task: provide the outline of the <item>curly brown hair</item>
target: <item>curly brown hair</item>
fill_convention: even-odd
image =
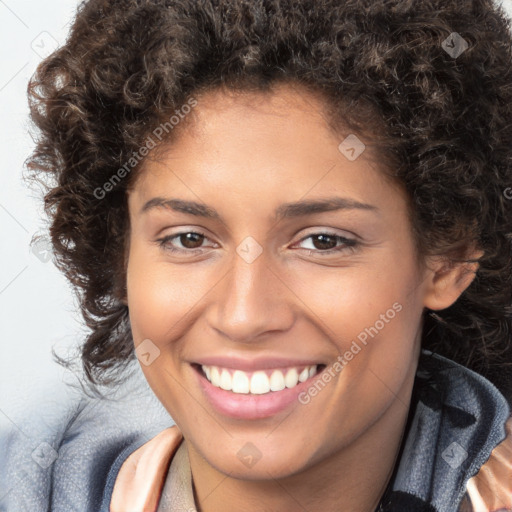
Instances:
[[[45,211],[51,219],[50,233],[57,265],[76,289],[84,319],[90,331],[80,349],[80,360],[90,385],[119,383],[135,353],[125,297],[125,255],[129,229],[127,195],[146,159],[138,158],[134,169],[107,190],[106,183],[139,151],[149,134],[197,93],[221,87],[242,92],[271,91],[274,84],[287,82],[321,94],[333,126],[348,127],[378,149],[384,171],[407,190],[411,205],[411,224],[419,256],[442,255],[452,261],[467,261],[468,247],[475,246],[483,251],[475,279],[452,306],[436,313],[424,310],[422,346],[483,374],[511,399],[512,395],[512,178],[512,66],[510,22],[502,8],[489,0],[91,0],[80,3],[67,42],[42,62],[27,86],[32,120],[37,130],[37,146],[26,162],[29,178],[45,183]],[[170,142],[179,132],[167,128],[161,142]],[[449,52],[457,47],[464,51],[458,55]]]

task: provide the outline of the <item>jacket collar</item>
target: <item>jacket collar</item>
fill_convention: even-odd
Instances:
[[[492,383],[480,375],[444,357],[426,350],[422,350],[418,364],[406,429],[398,464],[382,503],[386,511],[454,512],[458,510],[466,494],[468,481],[489,458],[493,449],[506,437],[505,423],[510,414],[510,408],[505,398]]]

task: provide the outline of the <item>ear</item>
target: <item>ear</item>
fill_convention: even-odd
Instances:
[[[446,257],[429,259],[428,269],[425,285],[424,307],[433,310],[441,310],[450,307],[460,296],[473,280],[479,267],[479,262],[474,262],[470,263],[460,262],[452,263],[448,261]],[[468,259],[478,259],[484,254],[483,251],[474,251]]]

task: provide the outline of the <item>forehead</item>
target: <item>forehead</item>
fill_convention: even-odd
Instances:
[[[178,135],[188,130],[195,138],[214,137],[216,132],[223,137],[229,131],[233,142],[241,138],[246,139],[257,134],[262,136],[266,133],[288,134],[296,139],[300,137],[307,138],[318,136],[331,138],[335,144],[341,136],[340,130],[333,127],[332,107],[325,96],[316,91],[295,83],[277,83],[269,91],[231,90],[224,87],[202,92],[196,96],[197,105],[190,114]]]
[[[250,197],[260,198],[259,205],[263,206],[268,195],[289,202],[307,195],[327,197],[337,192],[361,202],[376,201],[375,195],[382,195],[384,179],[371,146],[371,140],[349,139],[364,144],[364,151],[352,162],[340,149],[347,136],[354,137],[349,131],[334,131],[326,113],[327,105],[320,96],[297,86],[280,85],[270,92],[236,92],[219,89],[196,95],[197,104],[176,134],[175,138],[159,150],[157,158],[148,158],[143,167],[137,188],[140,196],[139,203],[161,195],[162,190],[174,190],[196,202],[199,196],[216,196],[217,201],[231,195],[233,205],[239,197],[241,206]]]
[[[222,148],[223,154],[226,158],[239,150],[242,142],[246,158],[250,158],[261,150],[263,142],[265,149],[271,148],[277,157],[279,149],[288,150],[290,146],[301,142],[301,146],[296,146],[295,153],[305,146],[310,150],[317,148],[316,156],[325,151],[327,145],[336,146],[350,133],[347,129],[334,128],[333,124],[332,107],[319,92],[294,83],[277,83],[268,91],[231,90],[224,87],[194,93],[191,97],[195,103],[172,129],[167,139],[163,139],[145,161],[142,167],[156,167],[158,164],[188,153],[190,158],[199,154],[202,147],[213,155],[218,153],[214,148]],[[377,161],[375,153],[370,145],[365,148],[363,159]],[[192,147],[194,155],[190,154]]]

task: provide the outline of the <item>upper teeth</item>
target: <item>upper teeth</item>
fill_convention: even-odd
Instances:
[[[291,388],[315,375],[317,371],[317,365],[308,366],[303,368],[290,368],[284,373],[280,370],[273,370],[269,377],[265,371],[256,371],[252,373],[248,373],[240,370],[231,370],[214,366],[209,366],[203,365],[201,366],[209,381],[216,387],[236,393],[247,394],[247,393],[258,394],[268,393],[270,391],[278,391],[282,390],[286,387]]]

